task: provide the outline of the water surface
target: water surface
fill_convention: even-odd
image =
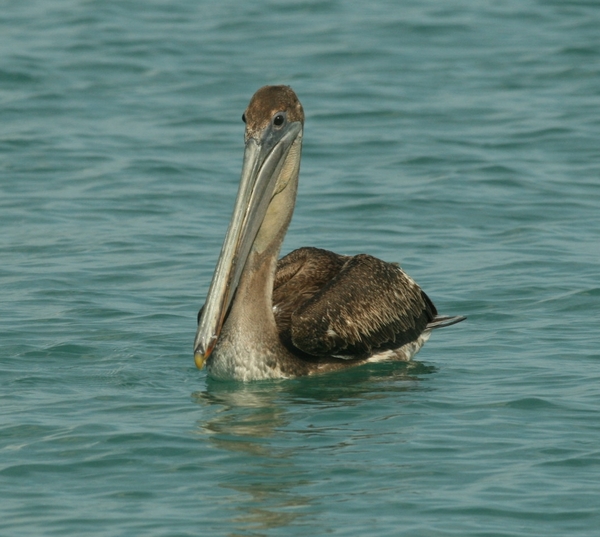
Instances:
[[[248,2],[30,0],[5,2],[0,17],[0,273],[0,533],[8,535],[182,536],[187,535],[593,536],[597,534],[600,463],[599,245],[600,9],[595,2],[391,2],[294,1]],[[297,209],[282,253],[308,244],[347,254],[366,252],[400,264],[426,290],[443,314],[468,314],[468,322],[436,333],[412,364],[380,364],[318,378],[242,385],[212,381],[193,367],[192,348],[197,311],[203,301],[233,205],[243,152],[241,114],[256,88],[272,83],[289,83],[301,98],[307,117]]]

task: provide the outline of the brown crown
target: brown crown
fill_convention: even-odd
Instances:
[[[287,112],[287,117],[289,122],[300,121],[303,125],[304,121],[304,114],[302,106],[294,91],[289,86],[280,85],[276,86],[265,86],[259,89],[253,96],[244,114],[246,123],[246,137],[251,137],[262,130],[269,124],[273,117],[278,112]]]

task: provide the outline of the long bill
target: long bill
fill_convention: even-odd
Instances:
[[[251,137],[246,141],[240,184],[232,216],[210,286],[199,324],[194,344],[194,355],[196,366],[201,369],[215,347],[236,289],[257,234],[264,219],[275,189],[281,170],[292,145],[303,129],[300,122],[292,122],[277,132],[272,126],[267,127],[258,138]]]

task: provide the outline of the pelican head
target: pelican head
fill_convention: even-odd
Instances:
[[[259,89],[252,98],[242,117],[245,123],[245,147],[240,184],[233,212],[200,319],[194,345],[195,364],[201,368],[215,347],[248,259],[253,252],[259,255],[266,251],[275,261],[292,214],[299,170],[304,118],[302,106],[293,90],[287,86],[266,86]],[[290,197],[282,194],[287,190],[294,192]]]

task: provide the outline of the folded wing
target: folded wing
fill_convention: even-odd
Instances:
[[[334,356],[351,359],[369,356],[376,350],[393,349],[415,340],[435,320],[437,313],[434,305],[420,287],[395,264],[387,263],[368,255],[344,256],[314,248],[301,248],[278,261],[273,293],[273,303],[275,318],[283,343],[311,356]]]

